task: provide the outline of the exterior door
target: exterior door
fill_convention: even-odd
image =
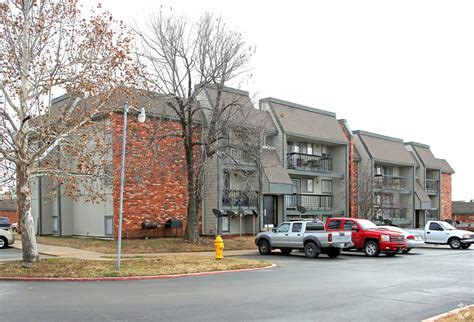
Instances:
[[[351,231],[352,235],[352,243],[353,241],[355,247],[357,248],[361,248],[363,243],[363,233],[360,226],[354,221],[350,220],[346,220],[344,221],[343,230],[346,231]]]
[[[275,247],[289,247],[289,237],[290,223],[283,223],[277,227],[275,232],[272,235],[272,246]]]
[[[435,243],[442,243],[446,242],[446,237],[447,233],[444,230],[438,223],[433,222],[429,224],[429,229],[430,230],[426,231],[426,242]]]
[[[271,226],[269,227],[274,227],[277,223],[276,219],[275,204],[275,197],[273,196],[264,196],[264,206],[263,223],[263,227],[265,228]]]
[[[301,193],[301,183],[300,179],[292,179],[292,195],[288,197],[288,208],[296,208],[296,207],[299,203],[299,198],[300,198],[299,194]]]
[[[303,235],[302,229],[302,225],[304,225],[300,222],[301,223],[292,223],[289,233],[288,238],[288,242],[291,248],[292,247],[296,247],[302,244],[302,233]]]

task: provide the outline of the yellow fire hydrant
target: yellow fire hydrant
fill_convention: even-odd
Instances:
[[[214,259],[219,260],[223,259],[223,254],[224,244],[223,240],[220,235],[217,235],[214,242],[215,250],[216,254]]]

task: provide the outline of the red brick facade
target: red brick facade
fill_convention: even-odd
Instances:
[[[0,217],[8,217],[11,223],[18,223],[19,225],[19,216],[17,212],[15,211],[10,211],[0,210]]]
[[[187,200],[187,176],[186,172],[184,150],[179,138],[168,136],[172,133],[180,133],[180,126],[178,122],[148,117],[145,123],[139,123],[134,116],[129,116],[127,123],[127,135],[123,213],[123,237],[152,237],[174,235],[182,235],[186,222]],[[114,179],[113,185],[114,233],[117,237],[119,213],[120,174],[122,146],[123,114],[113,114],[112,118],[113,130],[113,151]],[[183,221],[183,230],[165,232],[164,224],[170,218],[178,219]],[[141,226],[144,220],[159,222],[159,229],[143,230]]]
[[[452,219],[452,181],[451,174],[447,173],[442,173],[441,184],[441,220],[450,219]]]
[[[349,141],[349,182],[348,189],[349,193],[348,197],[349,207],[349,217],[354,218],[358,218],[358,202],[357,204],[358,188],[357,184],[358,176],[358,161],[354,159],[354,141],[352,136],[345,124],[345,120],[339,120],[339,123],[344,133]]]

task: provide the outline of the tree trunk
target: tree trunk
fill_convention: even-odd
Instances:
[[[31,189],[26,167],[20,166],[16,166],[17,191],[18,207],[20,216],[23,257],[23,261],[30,264],[39,260],[39,256],[36,242],[34,220],[31,211]]]

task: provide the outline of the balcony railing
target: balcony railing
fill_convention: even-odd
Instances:
[[[333,195],[322,195],[300,194],[293,194],[291,195],[285,195],[285,204],[287,209],[291,210],[295,210],[298,206],[302,206],[309,210],[331,210],[333,206]]]
[[[426,190],[427,192],[436,193],[438,192],[438,180],[426,179]]]
[[[222,205],[225,207],[258,207],[258,191],[252,191],[230,190],[224,190],[222,196]]]
[[[379,220],[381,216],[383,218],[381,219],[398,220],[405,220],[407,217],[407,212],[408,212],[407,208],[385,207],[374,207],[374,217]]]
[[[374,179],[374,188],[379,189],[381,189],[403,191],[406,189],[406,178],[404,177],[400,177],[383,175],[381,176],[375,176]]]
[[[333,167],[332,158],[330,157],[299,153],[293,152],[291,153],[287,153],[287,168],[292,169],[327,173],[332,172]]]
[[[234,164],[249,165],[255,165],[256,163],[255,161],[248,152],[243,150],[232,148],[228,148],[224,149],[224,159],[226,163]]]

